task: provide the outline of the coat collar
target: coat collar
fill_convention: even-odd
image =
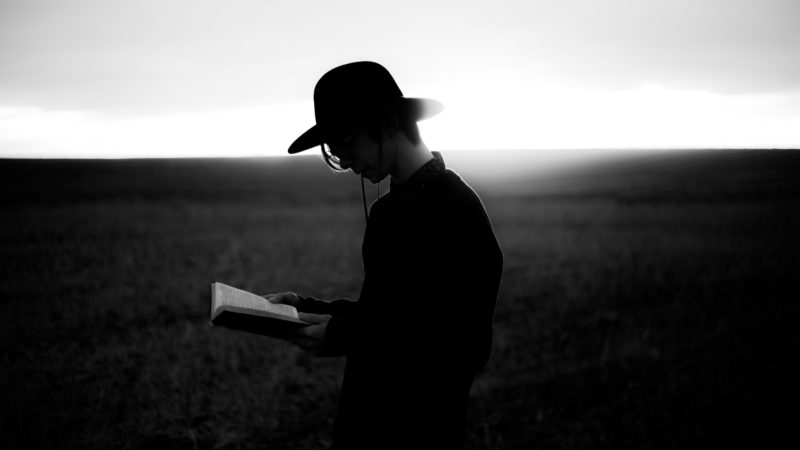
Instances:
[[[400,201],[408,200],[424,190],[427,185],[433,180],[446,172],[446,167],[441,153],[437,152],[432,152],[433,158],[420,167],[410,178],[400,185],[393,182],[390,187],[390,196],[394,199]]]

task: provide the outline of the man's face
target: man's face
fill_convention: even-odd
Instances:
[[[348,135],[339,142],[333,142],[329,144],[331,153],[339,159],[339,165],[344,169],[349,169],[374,183],[380,182],[388,173],[386,169],[389,164],[388,155],[382,153],[382,149],[378,142],[374,141],[362,127]]]

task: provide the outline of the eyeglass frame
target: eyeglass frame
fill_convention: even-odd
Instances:
[[[342,158],[348,159],[352,159],[352,154],[347,154],[343,155],[334,153],[333,146],[339,147],[343,147],[348,145],[358,133],[359,133],[360,129],[356,129],[348,135],[340,142],[334,142],[332,143],[327,139],[320,144],[323,148],[323,152],[327,146],[327,152],[338,160],[341,161]]]

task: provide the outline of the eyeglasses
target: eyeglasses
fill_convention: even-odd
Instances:
[[[323,151],[327,153],[330,157],[334,158],[336,163],[339,164],[342,159],[352,159],[352,153],[348,146],[359,130],[354,131],[341,137],[332,137],[328,138],[322,143]]]

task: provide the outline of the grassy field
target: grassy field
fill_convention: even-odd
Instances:
[[[360,244],[364,226],[359,187],[354,176],[331,174],[316,157],[290,159],[89,161],[0,161],[0,297],[5,315],[0,342],[0,440],[6,448],[164,448],[317,449],[328,444],[344,360],[312,358],[287,343],[208,326],[208,283],[216,280],[260,292],[291,290],[320,297],[356,297],[361,283]],[[505,255],[505,270],[496,312],[494,354],[472,391],[467,449],[543,448],[719,448],[749,442],[761,444],[790,433],[798,420],[800,365],[800,151],[698,151],[598,157],[583,165],[486,177],[475,167],[461,171],[483,197]],[[444,155],[456,170],[465,156]]]

